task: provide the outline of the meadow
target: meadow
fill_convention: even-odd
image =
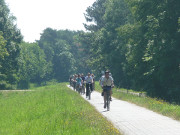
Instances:
[[[113,97],[115,97],[115,98],[130,102],[131,103],[135,104],[139,106],[144,107],[158,113],[172,118],[176,120],[180,120],[180,106],[175,104],[172,104],[156,98],[152,98],[147,96],[148,97],[141,97],[139,96],[126,93],[127,89],[119,88],[113,88]],[[102,92],[102,90],[98,82],[96,82],[96,91]],[[130,92],[136,92],[132,90],[131,90],[127,90]],[[125,92],[120,92],[119,90],[123,91]]]
[[[57,84],[41,87],[33,88],[34,91],[28,92],[0,92],[0,134],[3,135],[87,135],[120,135],[119,131],[105,118],[100,114],[87,102],[77,93],[73,91],[66,87],[66,83],[60,83],[62,84]]]

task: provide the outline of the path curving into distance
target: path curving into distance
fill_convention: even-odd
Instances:
[[[125,135],[180,135],[180,121],[177,121],[165,116],[163,116],[159,114],[142,107],[140,107],[134,104],[132,104],[128,102],[116,99],[117,98],[112,98],[112,101],[110,107],[110,111],[105,111],[107,110],[103,108],[103,98],[99,92],[94,91],[91,96],[91,100],[87,100],[84,94],[82,97],[95,107],[101,114],[114,124],[115,127],[120,130],[120,132],[124,134]],[[68,85],[68,87],[72,89],[73,88]]]

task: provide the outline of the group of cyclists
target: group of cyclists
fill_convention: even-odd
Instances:
[[[95,78],[94,74],[92,74],[88,73],[87,76],[84,76],[84,74],[77,74],[70,76],[69,80],[70,82],[70,86],[72,86],[74,90],[80,93],[81,94],[85,94],[86,92],[86,98],[90,97],[88,98],[90,99],[91,92],[94,90],[95,90]],[[110,72],[109,71],[105,71],[99,80],[99,83],[102,88],[103,92],[102,91],[102,96],[104,96],[104,108],[109,107],[108,105],[107,98],[108,100],[107,96],[109,96],[109,100],[112,101],[111,94],[112,96],[112,89],[114,86],[114,81]]]
[[[95,81],[94,74],[91,74],[89,72],[85,78],[84,74],[77,74],[70,76],[69,82],[70,80],[70,86],[72,86],[74,90],[80,93],[80,94],[84,94],[86,93],[86,99],[92,91],[95,90]],[[86,92],[85,91],[86,89]]]

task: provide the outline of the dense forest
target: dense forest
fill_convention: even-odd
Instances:
[[[101,75],[101,71],[108,69],[110,70],[117,86],[129,89],[133,89],[139,91],[146,91],[149,96],[163,99],[172,102],[180,103],[179,94],[180,96],[180,0],[164,0],[160,1],[154,0],[97,0],[89,7],[85,11],[84,15],[87,22],[84,26],[87,31],[56,30],[51,28],[46,28],[41,35],[40,40],[33,43],[24,42],[20,31],[15,24],[15,17],[11,15],[9,9],[4,1],[5,0],[0,0],[0,89],[7,89],[28,88],[30,83],[36,83],[39,85],[46,84],[46,82],[54,79],[58,81],[58,82],[67,81],[70,75],[76,73],[83,73],[92,72],[96,74],[97,78]]]

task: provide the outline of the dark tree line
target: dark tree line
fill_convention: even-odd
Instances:
[[[67,81],[70,75],[78,72],[79,73],[85,72],[88,69],[83,59],[84,52],[83,51],[83,47],[80,36],[80,35],[85,32],[81,31],[59,30],[54,30],[50,28],[46,28],[48,29],[45,29],[41,36],[40,40],[38,42],[39,47],[43,50],[46,56],[46,60],[51,68],[51,70],[50,74],[47,74],[47,78],[51,79],[55,79],[59,81]]]

